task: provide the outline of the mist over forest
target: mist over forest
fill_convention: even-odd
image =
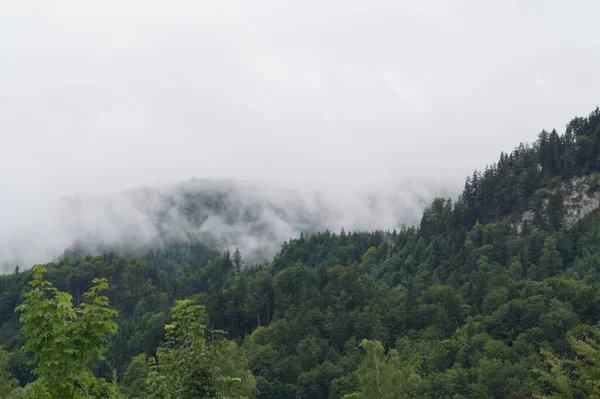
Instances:
[[[99,254],[113,252],[124,255],[141,255],[150,249],[163,247],[171,243],[190,242],[202,242],[220,251],[241,249],[249,266],[270,260],[284,242],[299,237],[301,233],[308,234],[328,230],[338,233],[342,228],[348,231],[392,230],[418,223],[423,208],[435,196],[443,196],[452,191],[417,183],[396,184],[376,190],[357,189],[350,188],[342,192],[304,191],[264,184],[224,179],[192,179],[185,182],[128,190],[120,193],[63,197],[58,200],[37,203],[42,213],[25,215],[26,220],[19,220],[16,226],[5,225],[0,236],[0,263],[6,273],[18,266],[23,270],[35,264],[59,259],[65,250],[85,254]]]

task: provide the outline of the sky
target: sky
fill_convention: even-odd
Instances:
[[[68,195],[113,193],[135,187],[167,184],[192,178],[227,178],[350,196],[354,191],[423,185],[458,194],[468,174],[495,161],[501,151],[509,151],[523,141],[533,141],[542,129],[562,131],[572,117],[586,115],[600,103],[600,37],[597,26],[600,2],[594,0],[554,1],[499,1],[433,0],[425,2],[368,0],[238,1],[73,1],[0,0],[0,225],[0,237],[40,225],[53,200]],[[49,221],[44,233],[51,236],[54,228]]]

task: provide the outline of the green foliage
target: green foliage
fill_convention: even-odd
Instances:
[[[600,337],[600,329],[594,327],[592,335],[579,339],[572,336],[568,339],[575,356],[571,358],[561,358],[549,350],[542,350],[545,362],[550,369],[549,371],[538,370],[540,376],[540,380],[550,385],[553,392],[547,395],[536,396],[541,399],[548,399],[552,398],[561,399],[587,398],[594,399],[600,398],[600,345],[597,341]]]
[[[147,398],[146,387],[150,372],[150,368],[145,355],[141,354],[132,358],[122,377],[122,385],[121,389],[126,395],[132,399],[143,399]]]
[[[112,383],[107,382],[106,380],[100,378],[93,380],[91,385],[88,390],[86,398],[89,399],[128,399],[128,397],[121,392],[117,383],[117,374],[115,369],[112,375]]]
[[[7,369],[9,356],[7,352],[0,347],[0,398],[12,398],[11,394],[16,387],[17,389],[18,383],[6,370]]]
[[[44,267],[36,266],[33,270],[33,280],[29,283],[34,289],[25,294],[25,301],[15,309],[21,313],[20,320],[23,325],[24,334],[28,339],[23,349],[33,352],[34,356],[33,361],[36,365],[34,372],[39,378],[34,382],[37,398],[47,397],[56,399],[69,398],[86,392],[94,380],[90,367],[90,362],[96,359],[101,359],[107,336],[117,332],[117,325],[112,319],[117,316],[117,311],[110,308],[108,298],[99,294],[109,286],[105,279],[94,279],[92,288],[83,296],[91,301],[78,307],[73,307],[72,298],[70,294],[57,290],[50,282],[43,280]]]
[[[365,352],[365,358],[356,372],[360,390],[359,392],[348,394],[343,397],[347,399],[401,399],[414,397],[420,380],[419,376],[408,367],[402,365],[400,361],[399,354],[395,349],[390,349],[386,355],[383,345],[379,342],[364,339],[359,345]]]
[[[165,399],[210,398],[249,398],[255,395],[255,379],[247,369],[246,362],[239,352],[236,344],[223,338],[220,331],[210,331],[206,328],[207,316],[204,306],[194,304],[191,300],[176,301],[173,310],[173,322],[165,326],[166,336],[165,345],[158,350],[156,359],[150,358],[152,368],[148,380],[148,397]]]

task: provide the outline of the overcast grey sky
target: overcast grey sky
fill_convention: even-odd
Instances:
[[[521,141],[533,141],[541,128],[562,130],[571,117],[585,115],[598,105],[600,58],[599,2],[595,0],[553,1],[383,1],[379,0],[271,1],[81,1],[0,0],[0,204],[0,220],[15,220],[41,206],[40,198],[65,194],[111,192],[142,185],[161,184],[195,177],[225,177],[260,181],[297,188],[346,189],[351,185],[378,187],[406,180],[429,181],[458,191],[468,173],[496,160],[501,150],[509,151]]]
[[[599,1],[306,1],[55,1],[1,0],[0,5],[0,186],[4,197],[41,192],[63,193],[119,190],[135,185],[181,180],[194,176],[259,179],[292,185],[375,179],[380,182],[415,177],[443,178],[461,182],[469,171],[495,160],[501,150],[509,150],[523,140],[532,140],[542,128],[562,128],[571,117],[588,112],[599,103],[600,37],[598,27]]]

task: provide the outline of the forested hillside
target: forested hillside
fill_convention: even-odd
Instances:
[[[95,257],[70,251],[61,262],[0,277],[0,397],[173,398],[222,397],[291,398],[600,398],[600,331],[597,327],[600,302],[600,201],[600,109],[586,117],[570,121],[564,134],[543,131],[532,145],[524,144],[468,179],[459,199],[436,199],[426,208],[419,225],[395,231],[321,233],[300,236],[285,243],[273,260],[260,266],[246,267],[238,249],[219,254],[199,243],[177,243],[137,258],[126,258],[113,253]],[[65,373],[63,382],[52,381],[48,371],[59,366]]]

